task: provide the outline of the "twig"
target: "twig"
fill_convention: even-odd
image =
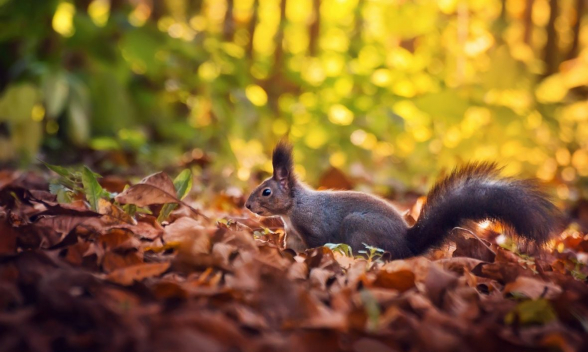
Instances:
[[[198,210],[194,208],[186,203],[180,200],[178,200],[180,205],[186,206],[189,210],[195,214],[200,216],[209,221],[210,221],[210,218],[203,214]]]

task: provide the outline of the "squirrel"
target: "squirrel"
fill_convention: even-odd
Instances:
[[[280,215],[285,225],[286,237],[299,236],[306,248],[320,247],[328,243],[345,243],[355,251],[364,249],[366,244],[391,252],[393,258],[398,259],[421,255],[431,248],[438,247],[462,221],[499,220],[523,238],[541,244],[547,242],[558,227],[558,210],[540,190],[533,180],[508,178],[499,176],[501,169],[489,162],[470,163],[458,168],[435,184],[429,192],[421,213],[414,225],[410,227],[396,208],[383,199],[373,195],[354,191],[314,190],[299,180],[293,170],[293,146],[284,139],[277,144],[272,154],[273,175],[261,183],[251,194],[245,204],[250,211],[261,216]]]

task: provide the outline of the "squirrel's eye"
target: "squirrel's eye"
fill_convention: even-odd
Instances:
[[[263,196],[267,196],[271,195],[271,189],[269,188],[267,188],[263,190],[262,193]]]

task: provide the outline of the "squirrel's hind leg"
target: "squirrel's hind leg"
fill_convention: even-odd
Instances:
[[[341,232],[339,236],[341,243],[349,244],[355,253],[366,248],[364,244],[389,251],[392,255],[393,259],[398,259],[412,256],[413,254],[408,247],[405,238],[407,229],[405,224],[401,220],[395,221],[383,215],[370,213],[364,213],[356,212],[348,215],[344,218],[340,228]]]

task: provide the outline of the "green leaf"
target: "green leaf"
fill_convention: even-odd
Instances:
[[[193,180],[191,170],[189,169],[185,169],[175,178],[173,182],[176,192],[177,198],[181,200],[181,199],[185,198],[191,189]],[[158,222],[162,222],[166,220],[174,209],[178,208],[178,204],[172,203],[168,203],[163,206],[158,217]]]
[[[51,193],[57,196],[57,201],[60,203],[71,203],[72,201],[72,193],[71,189],[68,188],[62,184],[54,183],[49,184],[49,189]]]
[[[137,212],[137,206],[133,204],[127,204],[123,206],[123,210],[129,215],[133,217]]]
[[[98,203],[100,198],[103,193],[103,189],[98,182],[95,173],[91,171],[88,167],[84,166],[82,172],[82,182],[86,198],[90,204],[92,210],[98,211]]]
[[[75,177],[75,173],[71,170],[67,168],[61,166],[53,165],[47,163],[43,161],[41,161],[45,166],[59,175],[68,178],[72,177],[71,178]]]
[[[49,117],[57,117],[63,112],[69,95],[69,84],[65,76],[62,72],[50,72],[44,77],[43,84],[43,91],[45,99],[46,110]]]
[[[340,244],[332,243],[328,243],[323,246],[332,250],[333,251],[337,251],[344,255],[349,257],[353,257],[353,255],[352,248],[348,245],[344,243],[338,243]]]
[[[185,169],[174,179],[173,183],[177,193],[177,198],[181,200],[187,196],[192,187],[193,177],[192,179],[192,174],[190,169]]]
[[[523,325],[534,324],[545,324],[558,318],[549,301],[545,299],[538,299],[536,300],[528,300],[520,303],[510,312],[505,317],[505,323],[511,325],[517,320]]]
[[[575,269],[570,272],[573,277],[578,280],[582,281],[586,281],[586,279],[588,276],[579,270],[577,269]]]

